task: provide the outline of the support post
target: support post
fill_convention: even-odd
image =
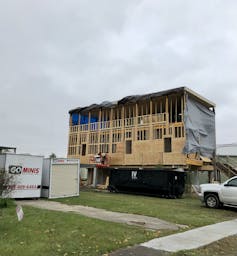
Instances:
[[[95,187],[96,187],[97,183],[97,169],[95,166],[93,169],[93,182],[92,186]]]

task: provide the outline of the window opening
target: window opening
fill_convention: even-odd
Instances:
[[[132,142],[133,141],[130,140],[126,141],[126,154],[132,154]]]
[[[85,156],[86,154],[86,144],[82,144],[82,156]]]
[[[172,147],[171,144],[172,146],[171,142],[171,138],[164,138],[164,152],[172,152]]]

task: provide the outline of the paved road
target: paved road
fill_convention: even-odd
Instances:
[[[51,210],[67,212],[71,212],[78,213],[85,216],[89,217],[113,222],[124,223],[129,225],[133,225],[142,227],[146,229],[159,230],[165,229],[174,230],[178,230],[179,228],[183,228],[187,227],[183,225],[179,225],[161,220],[157,218],[139,215],[122,213],[109,211],[102,209],[78,205],[68,205],[53,201],[43,200],[21,200],[16,202],[21,205],[25,205]]]

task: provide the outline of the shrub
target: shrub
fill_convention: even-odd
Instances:
[[[10,200],[9,199],[11,193],[14,187],[14,176],[13,176],[6,172],[4,168],[1,168],[0,171],[0,208],[4,208],[8,206]]]

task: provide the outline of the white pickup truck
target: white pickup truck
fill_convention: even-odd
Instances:
[[[206,206],[210,208],[217,208],[223,205],[233,206],[237,207],[237,176],[235,176],[221,184],[204,184],[200,185],[199,191],[198,195],[202,202],[205,202]]]

